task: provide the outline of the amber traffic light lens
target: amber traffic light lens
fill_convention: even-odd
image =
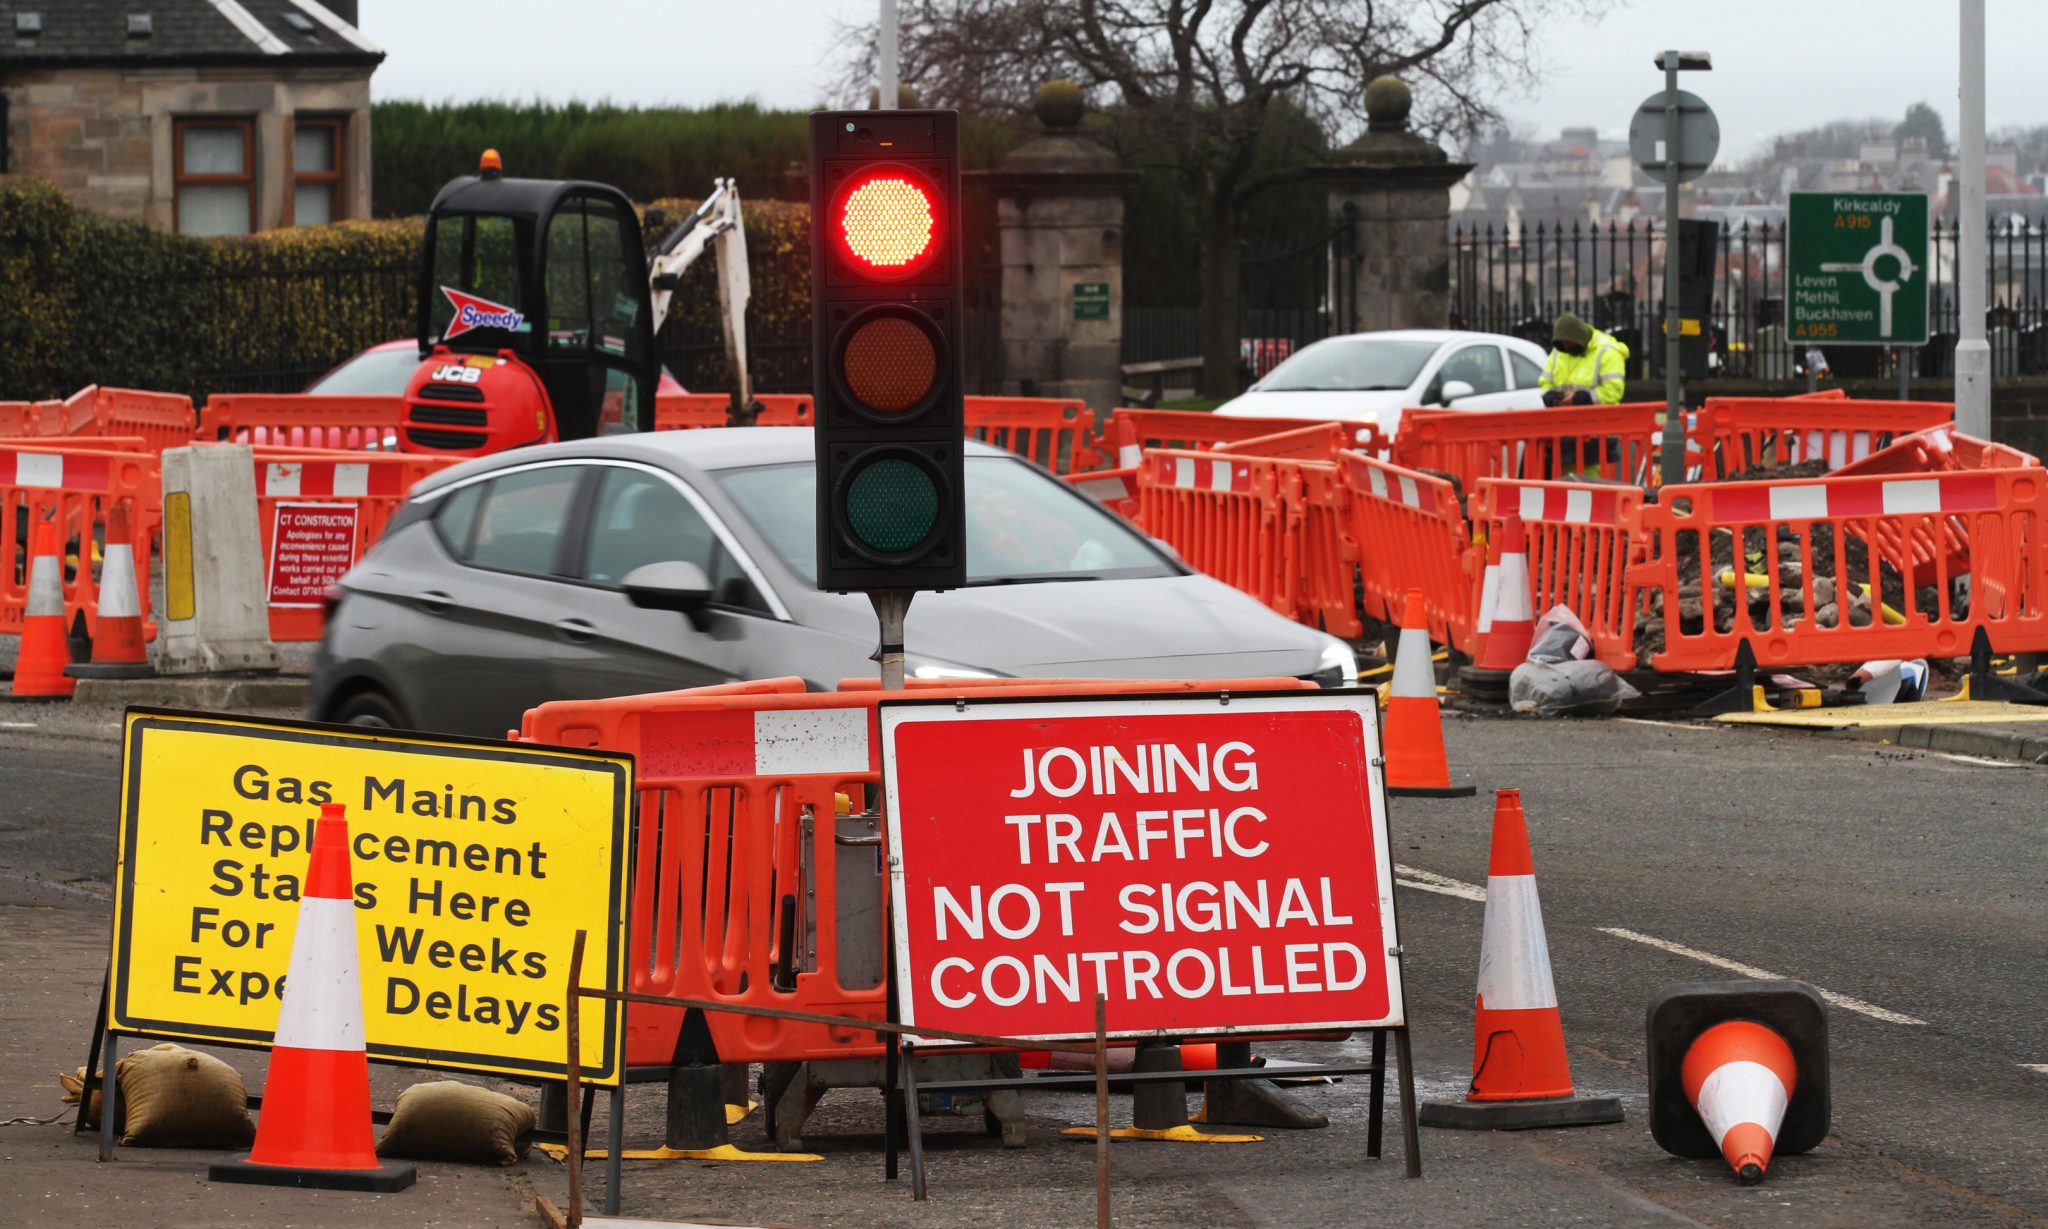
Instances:
[[[920,326],[902,315],[877,315],[855,325],[847,337],[841,353],[841,368],[846,389],[864,409],[884,414],[898,414],[924,404],[938,379],[938,351],[932,337]]]
[[[931,189],[901,170],[866,174],[841,195],[835,212],[840,245],[852,265],[861,272],[898,277],[913,270],[929,257],[936,242],[937,206]]]

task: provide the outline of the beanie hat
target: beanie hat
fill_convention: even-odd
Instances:
[[[1559,315],[1554,323],[1553,342],[1568,342],[1584,346],[1592,340],[1593,329],[1573,313],[1567,312]]]

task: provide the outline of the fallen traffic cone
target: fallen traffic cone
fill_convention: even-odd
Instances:
[[[127,505],[116,502],[107,515],[106,542],[100,573],[96,628],[91,644],[90,661],[70,665],[65,672],[73,678],[135,678],[155,675],[147,654]]]
[[[278,1024],[275,1031],[255,1144],[248,1158],[214,1163],[208,1170],[211,1181],[390,1193],[412,1185],[417,1175],[412,1164],[380,1164],[374,1150],[355,917],[354,890],[344,806],[324,804],[315,830]]]
[[[1422,590],[1410,588],[1406,598],[1389,696],[1386,702],[1383,741],[1385,784],[1388,795],[1434,797],[1467,797],[1476,794],[1476,786],[1452,786],[1449,775]]]
[[[1684,984],[1668,988],[1652,1002],[1648,1019],[1651,1130],[1658,1144],[1675,1155],[1694,1157],[1722,1156],[1745,1186],[1760,1182],[1774,1155],[1808,1152],[1826,1136],[1830,1117],[1826,1005],[1814,988],[1792,980]]]
[[[1547,947],[1525,821],[1517,789],[1497,790],[1476,1005],[1474,1069],[1469,1092],[1464,1102],[1424,1104],[1420,1118],[1423,1125],[1475,1129],[1514,1129],[1621,1122],[1624,1114],[1618,1097],[1575,1097]]]
[[[75,692],[75,681],[65,673],[70,657],[62,585],[62,568],[56,526],[48,520],[37,523],[33,534],[27,598],[10,700],[52,700],[69,698]]]
[[[1525,660],[1533,638],[1535,619],[1527,553],[1525,528],[1519,515],[1510,514],[1504,520],[1495,594],[1490,612],[1483,616],[1486,629],[1484,642],[1474,665],[1478,670],[1511,671]]]

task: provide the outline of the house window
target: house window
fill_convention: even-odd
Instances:
[[[338,118],[297,118],[294,123],[293,142],[293,222],[300,226],[322,225],[342,217],[342,121]]]
[[[177,230],[181,233],[204,236],[247,234],[253,229],[255,191],[253,119],[207,119],[180,120],[174,125]]]

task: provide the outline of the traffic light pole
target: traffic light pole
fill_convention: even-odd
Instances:
[[[905,688],[905,662],[904,643],[907,612],[917,590],[876,590],[868,594],[878,620],[880,634],[878,648],[873,658],[879,662],[881,686],[886,691],[899,691]]]

